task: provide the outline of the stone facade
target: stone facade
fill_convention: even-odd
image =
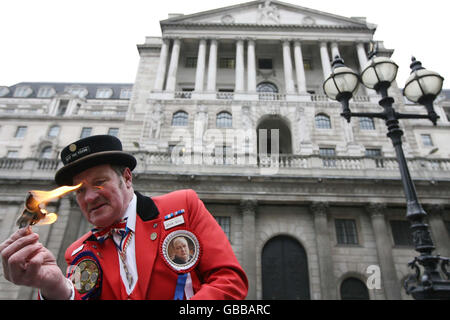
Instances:
[[[0,88],[0,240],[7,238],[15,229],[15,221],[22,209],[26,192],[33,189],[48,190],[54,187],[53,176],[59,166],[58,153],[67,144],[79,138],[85,128],[92,128],[88,134],[115,134],[120,137],[126,150],[135,154],[139,162],[134,172],[135,189],[152,196],[183,188],[194,188],[214,216],[225,218],[227,234],[238,259],[246,270],[250,283],[248,299],[307,297],[313,299],[341,299],[348,279],[357,280],[363,284],[369,299],[409,299],[401,285],[408,273],[407,264],[417,254],[412,247],[398,242],[392,222],[405,221],[405,201],[393,147],[387,138],[385,124],[379,120],[366,124],[355,119],[349,124],[340,116],[341,105],[325,98],[321,85],[331,69],[330,59],[339,53],[351,69],[360,71],[367,61],[367,52],[376,27],[361,18],[347,18],[275,1],[254,1],[191,15],[171,15],[169,19],[161,21],[162,37],[148,37],[138,47],[140,62],[134,84],[59,84],[25,83]],[[419,196],[429,214],[429,223],[438,253],[449,256],[450,147],[447,142],[449,131],[450,99],[445,90],[434,105],[441,118],[436,127],[424,120],[403,121],[404,147]],[[49,205],[60,217],[55,225],[35,227],[42,241],[55,255],[61,268],[65,271],[64,252],[68,245],[89,229],[71,195]],[[376,92],[360,88],[351,105],[353,111],[379,111]],[[0,277],[0,299],[28,299],[36,297],[33,289],[15,287]],[[424,112],[423,107],[406,103],[395,83],[390,92],[399,111]],[[366,288],[371,270],[380,270],[380,286]],[[278,283],[288,296],[279,296],[266,285],[272,281]],[[272,266],[277,271],[267,277],[267,256],[277,257]],[[379,42],[380,54],[389,56],[393,53]],[[43,97],[42,87],[55,89],[53,95]],[[28,96],[18,90],[28,86],[31,90]],[[288,277],[300,272],[302,278]],[[53,127],[59,127],[56,136]]]

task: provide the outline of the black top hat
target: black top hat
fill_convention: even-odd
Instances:
[[[126,166],[132,170],[136,167],[137,162],[134,156],[122,151],[122,145],[120,140],[114,136],[106,135],[95,135],[79,140],[65,147],[61,152],[61,158],[64,166],[57,171],[55,175],[55,181],[57,185],[71,185],[73,184],[72,180],[75,175],[94,166],[102,164],[107,164],[122,165]]]

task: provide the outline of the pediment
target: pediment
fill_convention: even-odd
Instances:
[[[161,21],[161,26],[174,24],[189,25],[245,25],[290,26],[332,27],[349,28],[368,28],[368,24],[364,20],[356,18],[348,18],[315,10],[277,1],[269,1],[259,0],[203,12],[187,15],[182,15]]]

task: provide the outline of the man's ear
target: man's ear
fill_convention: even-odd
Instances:
[[[131,170],[127,167],[126,167],[122,175],[124,179],[126,187],[128,188],[132,187],[132,174]]]

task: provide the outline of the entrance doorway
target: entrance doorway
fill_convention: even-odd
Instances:
[[[263,294],[262,298],[265,300],[310,300],[309,275],[306,251],[300,243],[292,237],[286,236],[277,236],[268,241],[264,247],[262,253],[262,284]]]

